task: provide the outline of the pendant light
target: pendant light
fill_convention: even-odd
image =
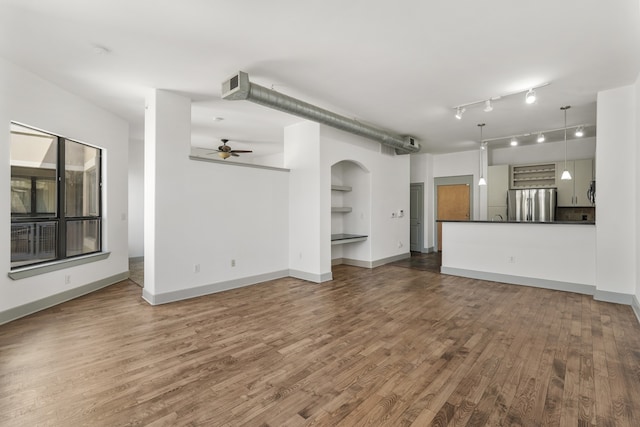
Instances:
[[[560,108],[560,109],[564,111],[564,135],[565,151],[564,170],[561,176],[561,180],[571,180],[572,178],[571,173],[568,171],[567,166],[567,122],[566,118],[567,112],[568,109],[572,107],[568,106],[565,106]]]
[[[485,186],[488,184],[487,183],[483,175],[483,154],[484,148],[482,136],[483,136],[483,127],[485,126],[485,122],[477,125],[480,129],[480,152],[479,150],[480,157],[479,155],[480,163],[480,177],[478,183],[479,186]]]

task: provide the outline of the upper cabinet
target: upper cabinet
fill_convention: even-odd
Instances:
[[[590,207],[594,205],[588,199],[587,193],[594,176],[593,165],[593,159],[584,159],[580,160],[566,161],[566,168],[571,174],[572,180],[561,180],[560,178],[565,168],[565,161],[557,162],[556,167],[557,199],[557,207]]]

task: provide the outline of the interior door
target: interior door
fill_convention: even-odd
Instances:
[[[419,183],[417,184],[411,184],[410,189],[410,250],[421,252],[423,247],[424,232],[423,209],[424,203],[423,205],[424,184]]]
[[[437,220],[470,220],[470,188],[468,184],[457,184],[455,185],[441,185],[437,186]],[[437,237],[438,251],[442,251],[442,222],[437,222]]]

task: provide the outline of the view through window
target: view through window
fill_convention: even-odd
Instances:
[[[94,147],[24,126],[12,123],[11,128],[11,269],[101,251],[101,150]]]

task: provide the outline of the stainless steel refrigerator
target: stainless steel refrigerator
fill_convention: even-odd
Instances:
[[[507,213],[509,221],[536,222],[553,222],[555,217],[556,197],[556,189],[543,188],[545,189],[535,189],[509,190],[508,195],[508,206]]]

